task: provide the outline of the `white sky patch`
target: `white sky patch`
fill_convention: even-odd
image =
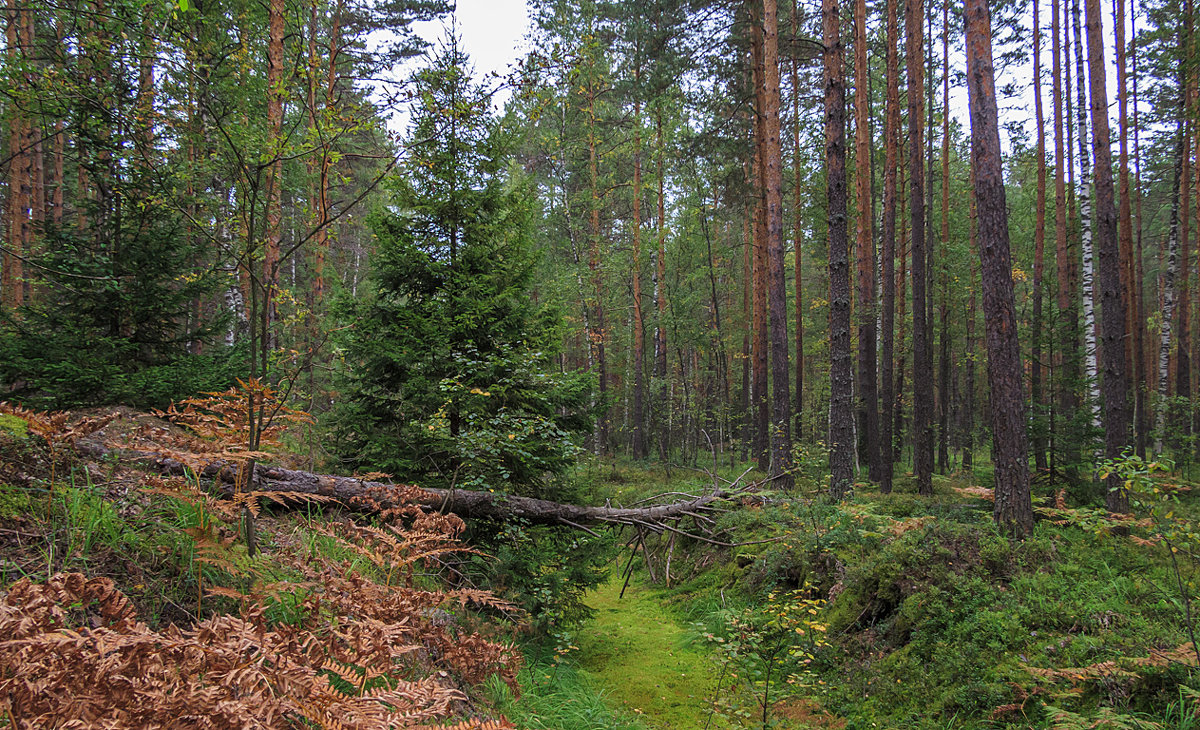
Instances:
[[[468,54],[474,67],[475,78],[490,89],[501,86],[505,77],[514,69],[517,61],[528,52],[527,34],[530,28],[530,17],[525,0],[457,0],[453,14],[441,20],[413,24],[415,32],[436,47],[446,39],[452,28],[460,35],[463,50]],[[511,95],[511,91],[506,87],[500,89],[493,98],[494,107],[500,110]]]

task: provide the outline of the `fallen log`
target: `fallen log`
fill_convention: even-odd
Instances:
[[[408,501],[434,510],[454,513],[464,518],[500,520],[521,519],[538,524],[559,524],[587,530],[586,525],[630,525],[655,532],[680,532],[665,523],[685,518],[697,518],[717,503],[753,492],[756,485],[739,486],[742,476],[722,487],[715,481],[713,488],[704,494],[692,495],[670,502],[636,507],[584,506],[515,495],[457,489],[423,488],[403,492]],[[387,495],[395,485],[352,477],[319,474],[259,464],[253,474],[253,491],[318,495],[334,498],[350,507],[373,503],[382,509],[399,505],[388,501]],[[74,446],[81,454],[98,459],[117,457],[147,465],[164,474],[183,475],[190,471],[221,486],[225,491],[232,492],[239,468],[239,463],[225,460],[202,461],[199,465],[186,464],[174,455],[148,450],[111,447],[93,440],[79,439]],[[725,544],[708,538],[691,535],[709,542]]]

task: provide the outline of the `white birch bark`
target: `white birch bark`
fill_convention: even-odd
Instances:
[[[1085,367],[1088,394],[1086,405],[1094,428],[1099,429],[1101,425],[1099,405],[1100,401],[1094,296],[1094,267],[1095,261],[1092,237],[1091,187],[1092,179],[1090,155],[1087,143],[1087,99],[1085,89],[1085,69],[1082,50],[1081,13],[1079,0],[1072,0],[1072,27],[1075,40],[1074,46],[1077,94],[1076,113],[1079,143],[1078,148],[1080,171],[1077,187],[1081,225],[1081,242],[1082,266],[1081,281],[1084,319]]]

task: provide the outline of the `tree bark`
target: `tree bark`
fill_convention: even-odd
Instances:
[[[285,5],[283,0],[270,0],[268,8],[267,101],[267,143],[271,160],[267,170],[265,247],[263,262],[263,276],[261,285],[263,297],[263,325],[261,330],[263,371],[265,372],[267,351],[271,346],[270,327],[275,318],[275,302],[282,231],[282,217],[283,101],[285,93],[283,70],[284,55]]]
[[[1140,284],[1134,252],[1128,146],[1127,81],[1125,39],[1125,0],[1114,0],[1114,23],[1116,58],[1119,136],[1118,221],[1118,236],[1126,284],[1127,329],[1131,335],[1126,341],[1126,359],[1134,387],[1134,425],[1136,450],[1139,455],[1145,456],[1144,420],[1146,379],[1143,355],[1144,321],[1139,315],[1138,305]]]
[[[975,281],[975,261],[978,255],[978,240],[977,211],[974,195],[972,195],[968,212],[968,240],[972,262],[969,299],[966,326],[965,388],[962,466],[963,471],[973,472],[973,459],[975,439],[976,354],[977,291]],[[970,173],[970,187],[973,192],[975,188],[975,174],[973,166]]]
[[[766,244],[769,310],[769,328],[772,372],[771,385],[770,462],[769,475],[776,480],[780,489],[789,490],[794,484],[791,472],[791,408],[788,357],[787,308],[784,231],[783,224],[781,129],[780,113],[781,99],[778,47],[778,10],[776,0],[763,0],[763,49],[761,74],[763,107],[762,120],[763,129],[764,195],[767,240]]]
[[[752,484],[745,490],[715,487],[706,493],[668,503],[634,508],[574,505],[515,495],[457,489],[419,488],[409,485],[397,485],[351,477],[320,474],[258,464],[254,470],[251,483],[244,491],[268,492],[284,498],[289,494],[320,496],[336,500],[351,508],[384,509],[402,504],[417,504],[433,510],[451,512],[468,519],[510,520],[518,519],[537,524],[556,524],[577,527],[581,525],[614,524],[638,525],[656,531],[665,531],[667,521],[694,517],[719,501],[752,489]],[[192,474],[192,466],[158,452],[117,449],[89,440],[81,440],[74,445],[80,453],[93,458],[121,458],[141,461],[164,473],[178,475]],[[227,493],[233,493],[242,464],[216,460],[202,467],[198,476],[215,481]]]
[[[932,350],[929,339],[927,283],[929,278],[927,269],[925,189],[922,157],[924,136],[922,107],[924,96],[923,17],[922,0],[909,0],[906,16],[906,46],[908,89],[908,122],[910,209],[912,252],[913,332],[913,428],[914,469],[919,494],[932,496],[933,446],[933,378],[915,375],[933,373]]]
[[[858,380],[858,444],[860,461],[868,464],[868,475],[871,481],[880,481],[880,462],[878,398],[876,374],[876,315],[874,274],[876,265],[873,225],[874,212],[871,191],[872,174],[871,155],[869,70],[867,56],[867,13],[866,0],[854,0],[854,76],[855,82],[854,101],[856,150],[855,193],[857,204],[856,229],[858,346],[857,350]]]
[[[664,382],[667,377],[666,324],[667,298],[665,284],[666,266],[665,262],[666,256],[664,146],[662,111],[659,107],[655,113],[656,130],[657,206],[656,224],[657,244],[655,291],[657,318],[654,341],[655,357],[654,375]],[[672,407],[671,397],[662,398],[660,406],[660,419],[663,424],[663,429],[659,436],[660,457],[665,461],[669,459],[670,449],[670,429],[668,416]]]
[[[1081,279],[1084,323],[1084,362],[1088,393],[1087,407],[1091,415],[1092,426],[1097,430],[1101,427],[1100,412],[1099,353],[1097,343],[1097,328],[1095,318],[1095,264],[1096,258],[1093,239],[1093,215],[1091,203],[1092,174],[1090,157],[1088,152],[1087,99],[1083,57],[1084,38],[1081,29],[1081,14],[1079,0],[1072,0],[1072,25],[1074,36],[1076,103],[1075,107],[1080,173],[1077,183],[1077,197],[1079,209],[1081,231],[1082,275]]]
[[[1180,185],[1186,185],[1182,178],[1182,171],[1188,143],[1185,132],[1185,124],[1182,118],[1177,122],[1172,200],[1166,246],[1167,261],[1162,270],[1160,286],[1162,301],[1162,318],[1159,341],[1156,421],[1154,450],[1157,454],[1163,452],[1166,424],[1170,353],[1172,342],[1172,325],[1177,313],[1175,279],[1179,264],[1179,243]]]
[[[938,380],[938,424],[937,467],[939,473],[946,474],[949,470],[949,422],[951,385],[950,378],[950,339],[948,319],[948,271],[944,262],[938,267],[940,284],[939,316],[940,320]],[[949,250],[950,232],[949,205],[950,184],[949,83],[949,1],[943,0],[943,27],[942,31],[943,75],[941,162],[941,244],[944,257]],[[931,273],[933,270],[933,258],[931,254]]]
[[[843,498],[852,487],[854,450],[852,355],[850,339],[850,290],[845,159],[845,95],[843,75],[843,50],[840,35],[840,13],[837,0],[822,0],[822,23],[824,46],[825,126],[830,296],[830,347],[831,357],[829,437],[831,480],[830,491],[835,498]]]
[[[985,318],[987,333],[988,369],[993,430],[995,481],[994,519],[1001,528],[1020,537],[1032,532],[1033,518],[1028,467],[1024,394],[1015,309],[1004,184],[992,63],[991,30],[986,0],[965,0],[969,103],[972,133],[972,160],[975,177],[974,195],[977,209]]]
[[[752,351],[753,364],[752,409],[754,424],[753,456],[760,470],[766,472],[770,469],[771,445],[770,429],[769,368],[770,347],[768,313],[769,282],[768,277],[768,243],[766,199],[766,145],[764,63],[764,35],[761,15],[762,7],[757,0],[748,0],[751,23],[752,72],[751,76],[755,99],[753,159],[754,180],[753,193],[755,208],[752,251],[753,281],[752,303],[754,308]]]
[[[1052,431],[1052,466],[1064,459],[1071,461],[1071,455],[1065,453],[1068,440],[1062,437],[1074,416],[1074,398],[1070,374],[1076,367],[1077,318],[1071,291],[1072,262],[1067,232],[1068,207],[1065,168],[1070,167],[1070,157],[1064,152],[1065,120],[1063,106],[1064,95],[1060,11],[1060,0],[1052,0],[1052,32],[1053,70],[1052,88],[1054,121],[1055,201],[1055,259],[1057,286],[1056,304],[1060,325],[1056,339],[1061,343],[1055,358],[1057,403],[1053,419],[1059,426]]]
[[[898,45],[899,41],[897,3],[886,3],[886,75],[884,143],[885,155],[883,193],[882,250],[882,310],[881,319],[882,341],[881,361],[882,409],[880,420],[880,488],[883,493],[890,493],[893,487],[894,457],[894,413],[896,409],[896,383],[894,379],[895,321],[896,297],[895,285],[898,143],[900,120]]]
[[[1034,435],[1031,441],[1037,470],[1041,472],[1048,468],[1045,444],[1042,435],[1044,431],[1042,359],[1044,255],[1046,192],[1045,138],[1041,88],[1041,33],[1038,0],[1033,1],[1034,91],[1037,142],[1037,183],[1035,221],[1035,252],[1033,286],[1033,309],[1031,363],[1031,405],[1034,415]]]
[[[641,149],[641,98],[635,98],[633,123],[634,127],[633,179],[632,202],[632,237],[633,241],[632,262],[633,334],[633,395],[631,436],[633,457],[638,460],[645,459],[647,452],[644,425],[645,418],[644,409],[645,396],[644,367],[645,346],[644,341],[644,316],[642,304],[641,277],[641,206],[642,184]],[[635,84],[639,81],[639,74],[636,70],[634,74]]]
[[[793,135],[793,225],[795,312],[796,326],[795,353],[795,402],[794,415],[795,427],[794,434],[797,439],[803,439],[804,371],[805,360],[804,343],[804,322],[802,226],[803,196],[800,136],[800,91],[797,54],[793,52],[790,64],[792,91]],[[800,11],[799,0],[793,2],[792,31],[794,37],[799,37],[800,27]]]
[[[1104,43],[1100,0],[1087,0],[1087,28],[1092,106],[1091,113],[1095,141],[1096,229],[1100,263],[1100,298],[1102,310],[1103,374],[1103,390],[1105,406],[1105,437],[1106,456],[1117,459],[1129,443],[1128,379],[1125,367],[1125,349],[1123,344],[1126,320],[1124,287],[1121,278],[1120,254],[1117,236],[1117,217],[1114,196],[1104,56]],[[1106,505],[1110,512],[1123,513],[1129,510],[1128,498],[1121,479],[1115,474],[1110,477]]]

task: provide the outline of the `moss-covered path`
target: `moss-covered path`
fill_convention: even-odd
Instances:
[[[709,718],[709,704],[717,679],[718,664],[710,655],[688,644],[685,631],[663,607],[652,590],[633,580],[620,599],[621,581],[614,578],[589,595],[587,602],[596,612],[594,619],[588,623],[579,640],[581,666],[604,691],[613,705],[642,716],[651,727],[666,730],[697,730],[704,728]],[[710,728],[723,727],[718,718],[714,718]]]

